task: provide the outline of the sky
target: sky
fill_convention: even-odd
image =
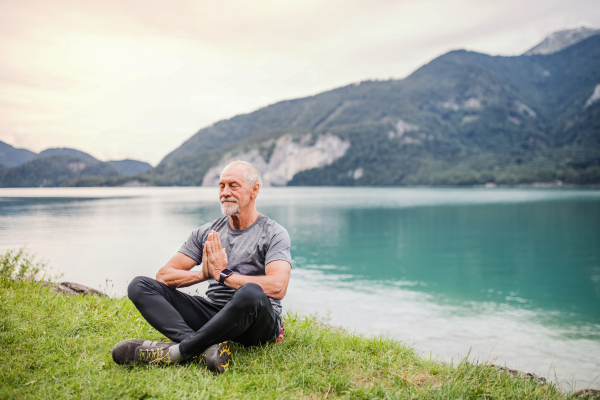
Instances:
[[[102,160],[136,159],[156,164],[200,129],[220,120],[252,111],[281,100],[303,97],[368,79],[402,79],[422,65],[450,50],[465,49],[496,55],[518,55],[537,44],[549,33],[582,26],[600,28],[600,0],[488,0],[397,0],[224,0],[212,1],[172,0],[168,2],[156,0],[0,0],[0,141],[37,152],[50,147],[69,147],[85,151]]]

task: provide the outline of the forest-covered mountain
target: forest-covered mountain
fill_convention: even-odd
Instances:
[[[24,149],[8,149],[0,141],[0,186],[74,185],[79,186],[120,185],[134,182],[153,185],[215,185],[222,165],[234,159],[250,160],[260,170],[266,185],[468,185],[489,183],[510,184],[560,181],[573,184],[600,184],[600,36],[597,31],[581,28],[554,33],[523,55],[510,57],[489,55],[462,50],[453,51],[438,57],[402,80],[364,81],[305,98],[283,101],[203,128],[162,160],[157,167],[145,172],[149,165],[133,167],[124,161],[104,163],[61,149],[48,150],[37,155]]]
[[[237,116],[202,129],[164,159],[148,176],[158,185],[191,185],[212,184],[221,165],[233,159],[244,159],[255,163],[271,184],[306,185],[458,185],[487,183],[510,184],[555,181],[577,184],[600,183],[600,35],[595,35],[554,53],[524,55],[511,57],[493,56],[461,50],[447,53],[433,60],[402,80],[368,81],[343,87],[310,97],[280,102],[247,114]]]
[[[134,160],[125,160],[102,162],[89,154],[75,149],[65,148],[53,148],[44,150],[38,154],[25,149],[18,149],[0,141],[0,187],[43,187],[80,185],[84,186],[105,185],[121,185],[133,181],[132,175],[143,173],[152,168],[150,164]]]
[[[7,143],[0,141],[0,167],[6,167],[10,168],[24,163],[30,160],[36,156],[36,153],[26,149],[15,148]]]

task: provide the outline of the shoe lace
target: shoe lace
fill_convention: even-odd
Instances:
[[[146,349],[140,349],[139,358],[140,356],[140,361],[145,361],[151,363],[162,363],[160,362],[171,363],[170,356],[170,348],[165,349],[158,347]]]

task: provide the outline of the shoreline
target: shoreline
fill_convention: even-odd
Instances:
[[[286,336],[282,343],[247,348],[234,344],[232,366],[223,376],[214,374],[193,363],[165,367],[147,366],[121,366],[111,361],[110,352],[114,343],[129,337],[165,340],[145,322],[127,298],[113,299],[93,291],[86,295],[63,295],[63,289],[53,289],[70,283],[45,284],[26,279],[9,279],[0,276],[0,293],[4,306],[12,311],[9,315],[3,314],[5,327],[2,336],[9,358],[1,356],[0,370],[4,378],[0,397],[38,398],[42,393],[49,397],[139,397],[172,398],[175,387],[180,397],[275,398],[335,397],[340,398],[407,397],[434,398],[481,397],[566,399],[565,395],[556,384],[506,368],[485,364],[474,364],[465,360],[453,365],[419,356],[414,349],[398,341],[381,337],[369,338],[332,327],[311,318],[301,318],[295,315],[286,314]],[[55,376],[52,380],[43,379],[47,376]],[[32,361],[35,368],[28,368]],[[139,394],[138,388],[146,388]]]
[[[109,299],[108,295],[96,289],[80,284],[72,282],[56,282],[42,281],[38,283],[47,288],[48,287],[56,293],[71,297],[88,296],[94,296]],[[505,365],[498,365],[486,362],[483,364],[497,370],[499,374],[509,377],[513,380],[523,379],[535,382],[540,388],[549,385],[548,378],[529,372],[510,368]],[[600,398],[600,390],[585,388],[566,395],[570,398],[588,398],[595,399]],[[312,322],[315,328],[328,330],[343,335],[348,335],[348,332],[343,328],[334,326],[315,318]],[[128,300],[127,295],[122,298],[116,300]],[[437,362],[445,363],[442,360]]]

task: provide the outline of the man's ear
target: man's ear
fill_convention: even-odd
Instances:
[[[256,198],[258,194],[260,187],[261,186],[257,183],[255,183],[252,189],[252,195],[251,193],[252,198]]]

